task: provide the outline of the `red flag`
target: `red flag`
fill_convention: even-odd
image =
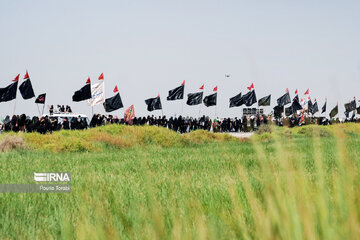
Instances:
[[[250,87],[247,87],[249,91],[252,91],[250,90],[254,88],[254,84],[252,83]]]
[[[26,73],[24,77],[24,79],[29,79],[29,75],[27,70]]]
[[[15,79],[11,81],[16,82],[19,80],[20,74],[19,74],[15,77]]]
[[[314,100],[316,103],[316,98]]]
[[[119,92],[118,91],[118,89],[117,85],[116,85],[113,91],[115,93]]]
[[[204,85],[203,84],[200,88],[202,91],[204,89]]]
[[[135,116],[134,105],[131,105],[130,107],[126,109],[124,114],[124,118],[126,122],[132,123],[132,120]]]
[[[217,91],[217,86],[212,90],[215,92]]]
[[[104,80],[104,76],[102,72],[98,79],[99,80]]]
[[[303,94],[305,95],[309,94],[309,89],[307,89],[307,91]]]
[[[185,79],[182,84],[180,85],[185,85]]]
[[[86,84],[90,84],[91,82],[90,78],[89,76],[86,82]]]
[[[159,92],[157,96],[159,99],[160,95]]]
[[[298,93],[297,89],[296,88],[295,95],[299,94]]]
[[[289,91],[289,89],[287,87],[286,90],[287,94]]]

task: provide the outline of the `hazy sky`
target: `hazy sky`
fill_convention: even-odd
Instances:
[[[218,84],[218,101],[217,112],[219,116],[239,116],[243,108],[228,109],[229,98],[241,92],[246,93],[246,87],[254,83],[258,99],[272,93],[272,107],[288,87],[293,98],[296,87],[302,95],[308,87],[312,98],[317,98],[320,108],[328,97],[328,111],[339,101],[341,117],[344,111],[343,104],[355,97],[360,98],[360,1],[213,1],[209,0],[153,1],[50,1],[12,1],[0,0],[0,87],[6,87],[19,72],[22,78],[28,69],[36,95],[47,92],[47,104],[70,104],[74,111],[90,115],[91,111],[86,102],[72,103],[72,94],[84,85],[88,76],[96,83],[100,73],[104,72],[107,98],[113,96],[113,88],[117,83],[125,108],[134,103],[136,116],[148,114],[144,100],[160,93],[165,115],[182,114],[182,101],[166,101],[167,91],[186,81],[185,94],[198,91],[200,85],[205,84],[205,96]],[[18,93],[16,113],[38,114],[34,99],[24,101]],[[0,116],[13,113],[14,101],[0,104]],[[183,115],[198,116],[200,106],[187,106],[184,102]],[[213,115],[216,108],[201,106],[201,113]],[[102,106],[96,106],[95,112],[105,113]],[[112,113],[123,116],[124,108]],[[162,111],[156,111],[150,114],[160,115]],[[231,74],[230,78],[225,79],[224,74]]]

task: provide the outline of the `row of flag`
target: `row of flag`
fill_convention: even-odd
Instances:
[[[289,90],[286,88],[286,93],[277,99],[277,104],[274,108],[274,115],[277,117],[281,117],[284,112],[287,117],[299,111],[305,109],[313,115],[319,111],[319,109],[317,101],[312,102],[309,95],[308,100],[303,99],[299,100],[298,91],[295,91],[295,97],[291,101]],[[243,96],[241,92],[235,96],[229,99],[229,108],[238,107],[244,105],[249,107],[256,103],[260,106],[270,106],[271,102],[271,94],[263,97],[258,100],[257,99],[253,82],[247,89],[250,90]],[[207,96],[203,97],[204,84],[198,89],[202,91],[187,94],[187,99],[186,104],[190,106],[198,105],[203,103],[204,105],[208,107],[217,105],[217,86],[213,89],[213,93]],[[105,92],[102,88],[101,93],[94,91],[92,86],[90,89],[90,79],[88,79],[87,84],[81,89],[74,94],[73,99],[75,101],[79,101],[89,99],[93,100]],[[115,86],[114,93],[118,93],[116,95],[110,98],[103,100],[103,104],[106,112],[110,112],[123,107],[122,101],[118,92],[117,86]],[[166,99],[169,101],[180,100],[184,99],[185,79],[181,85],[168,91],[168,95]],[[160,93],[157,97],[146,99],[145,102],[148,111],[161,110],[162,108]],[[349,112],[356,110],[356,102],[355,100],[345,106],[347,118]],[[330,117],[336,116],[338,112],[338,106],[335,106],[330,113]],[[322,113],[326,112],[326,108],[327,100],[322,107]],[[308,88],[304,94],[308,96],[310,92]],[[102,73],[98,80],[104,80]],[[356,111],[360,114],[360,106]],[[291,105],[285,108],[286,105],[291,103]]]
[[[109,98],[105,98],[105,93],[104,74],[101,72],[97,83],[92,84],[89,77],[84,86],[73,94],[72,100],[76,102],[87,100],[89,106],[93,106],[103,104],[105,111],[110,112],[114,111],[123,107],[123,105],[117,85],[113,91],[115,95]],[[306,110],[313,115],[319,111],[319,109],[317,101],[312,102],[309,95],[307,100],[299,99],[297,89],[295,92],[295,96],[291,101],[289,90],[286,88],[286,93],[277,99],[277,105],[273,108],[275,117],[281,117],[284,112],[287,117],[301,110]],[[263,97],[258,100],[257,99],[253,82],[248,88],[247,94],[240,93],[229,99],[229,108],[238,107],[244,105],[249,107],[256,103],[260,106],[270,106],[271,102],[271,94]],[[187,94],[187,98],[186,105],[193,106],[203,104],[208,107],[217,105],[217,86],[213,88],[213,93],[207,96],[203,97],[204,84],[199,89],[200,91]],[[12,83],[4,88],[0,88],[0,102],[6,102],[17,98],[16,96],[20,75],[19,73],[12,81]],[[20,93],[25,100],[35,97],[34,91],[27,70],[22,82],[19,87]],[[169,101],[180,100],[184,100],[185,79],[181,85],[168,91],[168,95],[166,99]],[[162,108],[160,93],[157,97],[146,99],[145,102],[148,111],[161,110]],[[356,100],[354,96],[354,100],[345,104],[345,114],[348,118],[350,112],[355,111],[360,115],[360,107],[356,107]],[[42,93],[36,98],[35,103],[45,104],[46,93]],[[338,104],[330,112],[329,116],[332,118],[338,114]],[[135,114],[133,105],[125,111],[131,116]],[[327,101],[324,102],[321,113],[326,112]],[[304,95],[308,96],[310,92],[308,88]],[[284,107],[289,104],[289,107]]]
[[[0,88],[0,102],[7,102],[16,99],[19,80],[20,78],[20,74],[19,74],[11,81],[14,82],[4,88]],[[27,70],[25,76],[24,74],[23,82],[19,85],[19,90],[24,100],[30,99],[34,97],[35,97],[35,95],[31,82],[28,72]],[[45,104],[45,100],[46,94],[44,93],[45,94],[41,94],[36,98],[35,103]]]

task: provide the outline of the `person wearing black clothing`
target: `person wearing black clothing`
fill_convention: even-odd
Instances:
[[[70,128],[70,124],[68,120],[69,119],[65,117],[62,124],[62,128],[65,130],[69,130]]]

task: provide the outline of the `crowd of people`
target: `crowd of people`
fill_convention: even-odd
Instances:
[[[268,124],[268,117],[264,115],[258,115],[253,117],[233,118],[226,118],[218,119],[220,118],[211,119],[207,116],[203,116],[199,118],[186,117],[182,117],[182,116],[166,118],[166,116],[160,117],[155,117],[154,115],[145,117],[136,117],[129,121],[125,121],[124,119],[120,119],[112,116],[106,117],[103,115],[97,114],[99,115],[94,115],[90,122],[90,127],[94,127],[113,123],[117,124],[136,125],[146,125],[164,127],[175,131],[181,133],[188,133],[188,132],[200,129],[205,130],[216,132],[230,132],[249,131],[253,131],[262,124]]]
[[[60,116],[48,115],[41,117],[30,117],[23,114],[22,115],[6,116],[0,123],[0,132],[6,132],[10,131],[19,132],[19,131],[28,132],[51,133],[62,129],[67,130],[79,130],[91,128],[109,124],[119,124],[140,126],[145,125],[164,127],[180,133],[186,133],[200,129],[215,132],[243,132],[256,131],[262,125],[271,122],[279,126],[287,126],[292,127],[307,124],[315,124],[326,125],[340,122],[339,119],[329,119],[321,117],[305,117],[302,115],[294,115],[284,118],[276,118],[264,114],[250,115],[244,116],[240,118],[216,118],[212,119],[206,115],[199,118],[177,116],[168,118],[164,116],[155,117],[154,115],[145,117],[136,117],[130,120],[110,115],[107,116],[99,114],[94,114],[90,121],[87,117],[79,115]],[[352,118],[344,121],[358,121],[360,120]]]

